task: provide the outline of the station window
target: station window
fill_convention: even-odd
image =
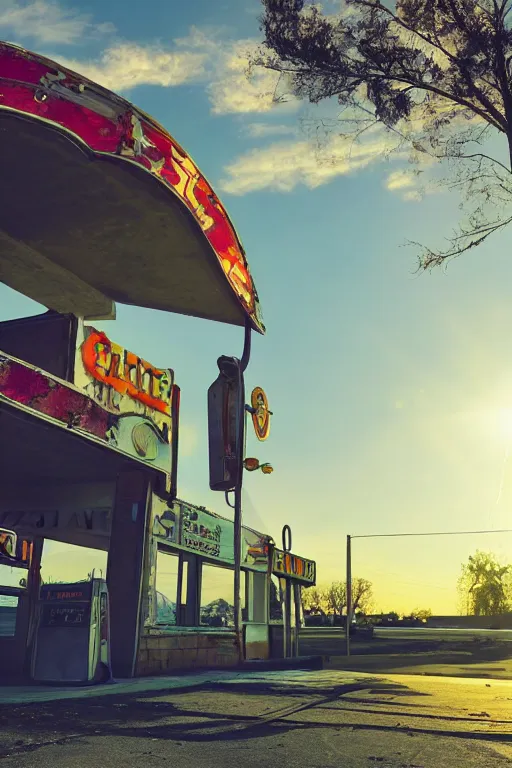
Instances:
[[[283,598],[280,580],[274,575],[272,575],[270,583],[270,597],[269,601],[270,621],[281,622],[283,621]]]
[[[242,621],[247,623],[249,619],[248,604],[249,596],[248,598],[249,590],[249,575],[247,571],[241,570],[241,601]]]
[[[28,569],[24,568],[7,566],[9,565],[0,564],[0,587],[8,587],[18,589],[23,589],[27,587],[28,573]]]
[[[234,571],[231,569],[203,562],[201,570],[201,587],[200,620],[201,625],[215,627],[232,627],[234,623]],[[242,596],[246,590],[241,589]]]
[[[159,550],[157,553],[156,572],[156,620],[158,624],[177,625],[177,608],[178,586],[179,560],[178,555]]]
[[[185,606],[187,602],[188,584],[188,566],[189,564],[187,560],[182,560],[182,573],[181,596],[181,604]]]
[[[17,596],[0,595],[0,637],[13,637],[16,633],[16,617],[19,597]]]

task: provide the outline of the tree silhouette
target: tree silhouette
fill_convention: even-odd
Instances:
[[[307,609],[314,609],[340,616],[346,613],[347,601],[346,581],[333,581],[330,585],[322,587],[312,587],[302,590],[303,607]],[[373,596],[373,587],[371,582],[364,578],[354,577],[352,581],[352,613],[359,611],[366,614],[371,608]]]
[[[262,0],[264,13],[260,24],[266,40],[254,63],[280,72],[294,96],[315,103],[335,97],[342,107],[339,119],[329,126],[349,142],[363,140],[381,130],[394,141],[382,141],[382,153],[409,150],[412,162],[447,160],[449,172],[445,182],[462,193],[463,216],[445,251],[422,247],[419,256],[420,268],[429,269],[478,245],[512,221],[512,0],[344,0],[340,15],[324,14],[319,6],[302,0]],[[489,140],[498,136],[502,141],[489,147]]]
[[[337,581],[333,581],[326,590],[326,601],[329,612],[335,616],[337,615],[341,616],[346,608],[347,606],[347,595],[345,582]]]
[[[327,609],[327,603],[325,590],[313,585],[312,587],[302,588],[302,602],[304,610],[310,610],[318,612],[325,613]]]
[[[512,565],[501,565],[494,554],[478,551],[468,558],[468,562],[462,565],[462,571],[458,584],[458,588],[463,612],[470,615],[492,616],[512,610]]]
[[[411,616],[420,620],[425,621],[432,617],[432,610],[423,608],[417,608],[412,611]]]

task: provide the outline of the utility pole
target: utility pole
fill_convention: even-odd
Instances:
[[[352,617],[352,575],[351,552],[351,536],[347,534],[346,563],[346,593],[347,605],[346,628],[346,655],[350,657],[350,629]]]
[[[512,533],[512,529],[486,529],[488,530],[467,531],[469,530],[457,531],[412,532],[380,534],[347,535],[346,562],[346,587],[347,609],[346,636],[346,655],[350,656],[350,628],[352,621],[353,606],[352,593],[352,564],[351,549],[352,539],[396,538],[403,537],[425,537],[448,536],[473,535]]]

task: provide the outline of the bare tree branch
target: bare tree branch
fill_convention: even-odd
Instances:
[[[419,261],[420,269],[429,269],[482,244],[489,236],[512,223],[509,209],[512,205],[512,27],[509,16],[512,0],[378,0],[345,0],[350,12],[337,17],[324,15],[319,7],[309,5],[306,13],[303,0],[262,0],[265,13],[261,21],[266,43],[257,63],[287,75],[293,95],[316,103],[336,96],[341,106],[340,120],[331,128],[349,140],[347,146],[365,142],[368,132],[377,126],[396,135],[398,142],[383,142],[383,153],[402,152],[405,145],[411,147],[411,161],[418,163],[423,155],[450,168],[450,178],[437,183],[462,192],[465,221],[448,241],[449,248],[439,251],[423,247]],[[508,146],[509,161],[487,141],[493,136],[503,136]]]

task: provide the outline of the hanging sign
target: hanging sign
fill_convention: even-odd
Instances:
[[[254,429],[258,440],[264,441],[268,438],[270,431],[270,416],[273,414],[269,411],[267,395],[261,387],[255,387],[251,394],[251,412]]]
[[[316,580],[316,566],[315,562],[306,559],[285,551],[274,549],[273,572],[275,575],[293,578],[305,584],[314,584]]]
[[[90,399],[95,401],[113,416],[109,420],[108,441],[114,447],[165,472],[170,486],[176,463],[179,390],[174,381],[174,372],[170,369],[160,369],[110,340],[103,331],[99,331],[91,326],[84,326],[84,342],[80,345],[75,372],[75,385],[84,390]]]
[[[81,348],[83,364],[88,374],[99,383],[121,397],[126,396],[140,403],[151,411],[156,411],[171,416],[171,402],[174,379],[173,372],[169,369],[158,369],[136,355],[109,340],[105,333],[90,327],[85,328],[86,337]]]
[[[187,549],[205,556],[229,562],[234,562],[233,535],[233,523],[217,516],[203,508],[192,506],[184,502],[180,504],[181,510],[181,521],[180,544]]]
[[[242,530],[242,563],[243,567],[258,571],[267,572],[269,568],[269,554],[270,550],[269,543],[269,537],[243,527]]]

